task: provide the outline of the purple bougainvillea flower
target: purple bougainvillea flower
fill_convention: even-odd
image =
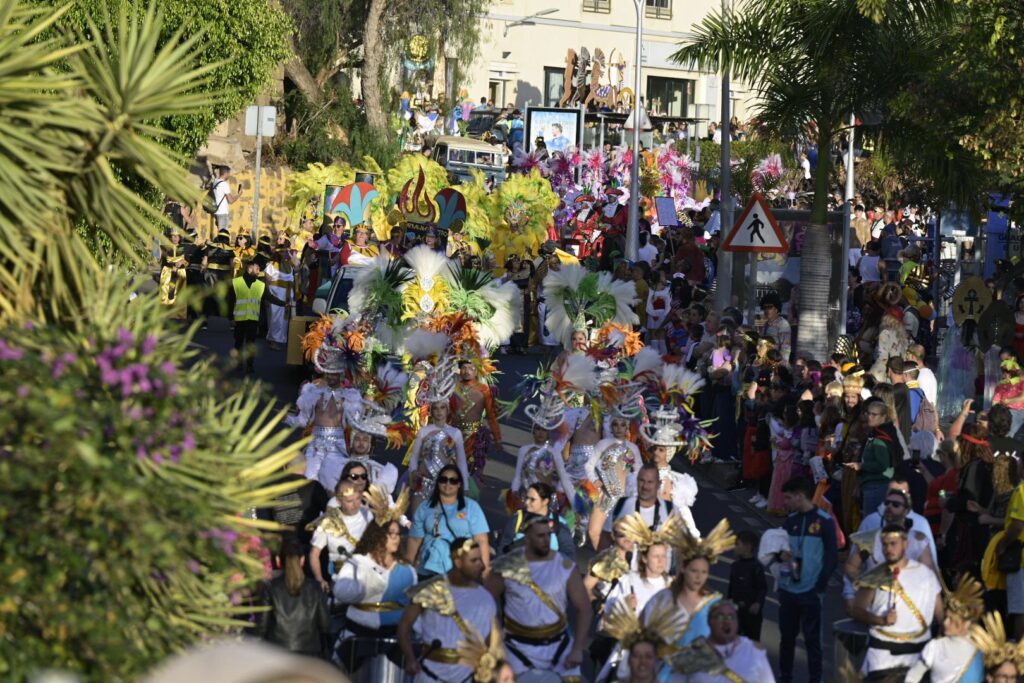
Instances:
[[[21,360],[24,354],[24,350],[19,348],[12,347],[7,344],[6,340],[0,339],[0,360],[9,360],[14,361]]]

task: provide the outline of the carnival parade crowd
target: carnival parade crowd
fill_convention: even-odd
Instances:
[[[1017,434],[1024,421],[1024,385],[1016,347],[979,352],[974,321],[952,326],[937,346],[936,313],[920,251],[906,240],[923,229],[915,213],[856,209],[847,329],[828,358],[806,358],[794,352],[798,297],[768,292],[753,320],[732,306],[716,311],[713,302],[719,232],[704,232],[711,212],[695,206],[680,229],[660,229],[643,220],[639,261],[624,260],[622,212],[600,208],[585,260],[551,233],[536,237],[533,249],[505,250],[503,261],[460,233],[461,220],[395,220],[387,242],[359,221],[329,220],[250,245],[243,234],[233,241],[226,222],[207,245],[176,231],[162,256],[161,293],[172,306],[184,287],[225,281],[240,365],[255,369],[252,342],[263,333],[273,345],[287,345],[288,319],[340,271],[352,283],[345,311],[333,310],[309,324],[302,346],[316,376],[302,386],[287,424],[310,438],[298,467],[307,481],[272,516],[293,528],[280,548],[280,574],[268,584],[258,630],[264,637],[294,651],[328,658],[350,673],[381,657],[418,682],[429,681],[701,681],[1010,681],[1024,668],[1024,575],[1021,564],[1024,501]],[[767,533],[733,532],[728,519],[700,530],[691,511],[699,492],[690,467],[732,466],[753,496],[749,502],[779,524]],[[501,422],[519,409],[533,430],[516,454],[514,474],[504,494],[505,522],[491,526],[478,501],[488,463],[502,448]],[[830,581],[842,583],[843,606],[862,642],[859,670],[825,671],[823,603]],[[550,361],[531,377],[502,376],[501,357],[541,347]],[[760,635],[770,592],[779,602],[778,660],[774,672]],[[529,196],[505,210],[510,229],[529,229]],[[728,594],[710,589],[710,567],[728,554]],[[803,638],[808,671],[794,671],[799,638]],[[994,297],[1013,292],[1014,282],[991,282]],[[383,460],[384,451],[405,453],[401,469]],[[223,314],[215,308],[187,309],[189,318]],[[941,380],[925,360],[942,357]]]

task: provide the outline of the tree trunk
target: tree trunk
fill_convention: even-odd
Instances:
[[[369,125],[380,134],[387,135],[388,123],[382,100],[381,80],[384,57],[384,46],[382,40],[382,18],[388,0],[371,0],[368,14],[364,40],[364,59],[361,74],[361,86],[364,107]]]
[[[831,239],[827,224],[827,205],[832,162],[830,147],[831,130],[819,128],[818,145],[818,163],[814,173],[814,196],[809,225],[804,235],[800,266],[799,313],[796,346],[797,356],[826,360],[829,350],[828,320],[831,313],[830,286],[832,271],[832,258]]]

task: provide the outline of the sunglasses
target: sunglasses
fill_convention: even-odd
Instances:
[[[457,477],[438,477],[437,482],[443,485],[445,484],[450,485],[457,485],[461,484],[461,479]]]
[[[886,500],[884,503],[885,507],[890,507],[899,509],[905,507],[905,503],[900,501],[892,500]]]
[[[352,474],[348,475],[348,479],[353,481],[364,480],[368,480],[368,475],[365,473],[361,474]]]

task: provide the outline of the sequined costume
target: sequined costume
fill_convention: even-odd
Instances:
[[[543,444],[529,444],[520,448],[517,457],[516,468],[510,488],[511,499],[508,506],[510,512],[522,507],[527,489],[534,483],[546,483],[557,491],[556,512],[565,508],[573,491],[573,487],[560,454],[560,444],[553,445],[547,441]]]
[[[633,444],[620,439],[610,438],[598,442],[594,447],[593,457],[586,463],[586,478],[596,486],[600,493],[597,504],[606,514],[610,512],[616,501],[620,498],[635,495],[636,481],[635,471],[639,466],[640,460],[639,449]]]
[[[480,485],[488,457],[501,442],[501,433],[497,418],[497,412],[490,388],[482,382],[460,382],[455,389],[452,399],[452,424],[461,431],[466,455],[469,474]],[[468,420],[466,419],[481,402],[487,419]],[[479,392],[480,397],[473,396],[474,392]]]
[[[424,500],[429,500],[434,491],[437,475],[446,464],[456,464],[463,479],[464,487],[468,489],[469,477],[461,431],[449,425],[441,427],[429,424],[420,429],[413,444],[409,465],[410,476],[415,478],[412,484],[413,494]]]
[[[347,457],[345,431],[342,425],[346,400],[359,399],[359,394],[356,390],[339,386],[333,388],[320,381],[304,384],[296,404],[299,413],[288,416],[285,421],[291,427],[306,428],[312,425],[312,439],[304,453],[306,461],[304,473],[307,479],[318,480],[329,491],[333,491],[333,484],[329,481],[321,481],[320,475],[325,461],[329,459],[336,462]],[[321,412],[333,412],[336,416],[337,425],[313,425]],[[328,473],[324,472],[325,479],[329,479]]]

